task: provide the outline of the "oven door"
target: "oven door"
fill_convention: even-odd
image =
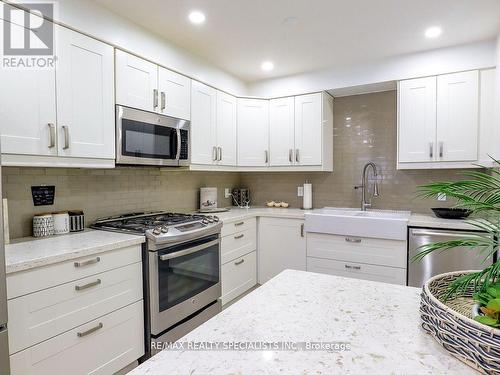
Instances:
[[[185,163],[188,158],[188,151],[187,147],[189,128],[189,121],[179,119],[121,106],[117,106],[117,112],[116,116],[117,120],[116,134],[117,146],[116,148],[117,154],[116,160],[117,164],[134,164],[168,166],[178,166]],[[179,163],[182,159],[183,163]]]
[[[151,320],[151,335],[158,335],[172,326],[221,297],[221,291],[220,274],[221,270],[220,259],[220,238],[217,234],[149,253]]]

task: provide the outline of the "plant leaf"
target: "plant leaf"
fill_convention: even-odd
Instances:
[[[486,306],[487,309],[496,312],[500,312],[500,298],[496,298],[491,300],[490,300]]]

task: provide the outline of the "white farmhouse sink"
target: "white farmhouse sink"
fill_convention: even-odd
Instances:
[[[406,240],[407,234],[407,225],[410,215],[409,211],[372,210],[362,211],[358,209],[326,207],[322,209],[316,209],[305,213],[305,228],[306,232],[310,232],[353,236],[378,238],[400,240]]]

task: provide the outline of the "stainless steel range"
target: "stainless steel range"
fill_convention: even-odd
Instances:
[[[149,212],[147,213],[136,213],[101,219],[93,224],[91,228],[146,236],[147,240],[143,248],[145,317],[146,325],[146,350],[151,356],[151,343],[175,341],[202,323],[221,311],[221,293],[220,272],[221,274],[220,235],[222,224],[216,216],[193,215],[162,212]]]

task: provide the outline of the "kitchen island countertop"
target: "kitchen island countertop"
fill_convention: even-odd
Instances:
[[[129,375],[192,374],[418,374],[476,374],[476,372],[443,350],[434,339],[420,328],[419,317],[420,290],[415,288],[332,276],[300,271],[286,270],[190,333],[179,341],[175,350],[171,348],[163,351],[133,370]],[[342,343],[347,350],[326,350],[322,348],[315,350],[277,350],[274,346],[262,347],[262,343],[318,343]],[[259,346],[266,350],[188,350],[201,343],[205,349],[216,344],[223,345],[248,345]]]

